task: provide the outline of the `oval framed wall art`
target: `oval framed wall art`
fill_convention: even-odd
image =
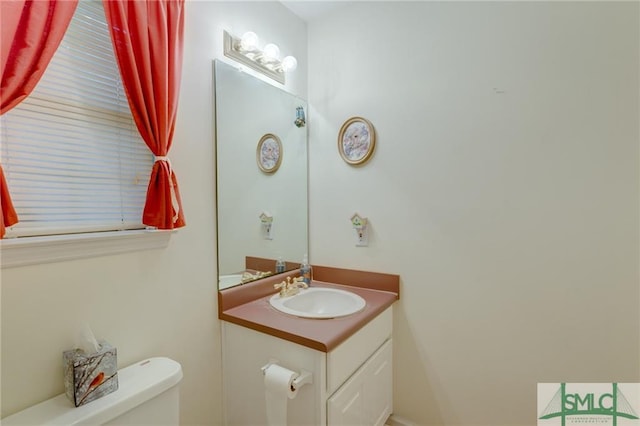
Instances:
[[[341,156],[345,162],[354,165],[364,164],[372,155],[375,148],[375,129],[370,121],[361,117],[353,117],[344,122],[340,130],[338,138],[338,149]]]
[[[270,133],[266,134],[259,140],[256,151],[256,159],[259,169],[266,173],[274,173],[280,167],[282,160],[282,144],[280,138],[273,134]]]

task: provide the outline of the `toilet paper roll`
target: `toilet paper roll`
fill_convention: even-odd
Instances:
[[[297,373],[272,363],[265,371],[264,377],[267,421],[268,426],[282,426],[287,425],[287,401],[296,397],[298,391],[293,389],[293,380],[297,377]]]

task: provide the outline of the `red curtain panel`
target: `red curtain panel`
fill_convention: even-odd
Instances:
[[[39,81],[63,38],[77,6],[77,0],[0,0],[0,20],[1,25],[0,66],[1,79],[0,86],[0,114],[3,114],[17,105],[31,93]],[[12,204],[3,171],[0,164],[0,200],[2,215],[0,222],[0,238],[4,237],[6,228],[18,222],[18,217]]]
[[[107,20],[124,86],[135,122],[143,139],[156,158],[151,174],[143,216],[143,223],[161,229],[173,229],[185,226],[184,216],[176,177],[167,156],[171,148],[177,112],[182,65],[184,21],[184,0],[103,0]]]

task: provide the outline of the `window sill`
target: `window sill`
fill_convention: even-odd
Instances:
[[[7,268],[55,262],[144,250],[166,248],[173,231],[143,230],[135,230],[131,231],[122,231],[102,232],[8,239],[0,240],[1,253],[0,258],[1,269]]]

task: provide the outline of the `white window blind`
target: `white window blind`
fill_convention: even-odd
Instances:
[[[105,19],[102,1],[81,0],[60,47],[33,93],[23,102],[0,118],[2,163],[9,188],[20,222],[7,230],[7,237],[46,235],[144,228],[141,219],[153,157],[140,136],[133,121],[122,85]]]

